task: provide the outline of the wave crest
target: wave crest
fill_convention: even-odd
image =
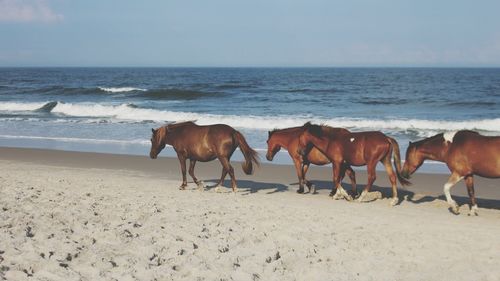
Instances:
[[[138,88],[132,87],[98,87],[98,89],[103,90],[101,91],[116,93],[124,92],[139,91],[147,91],[147,89]]]

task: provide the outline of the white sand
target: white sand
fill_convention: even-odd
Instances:
[[[292,191],[278,192],[270,188],[250,194],[248,186],[241,185],[238,194],[194,190],[178,191],[178,175],[170,180],[152,178],[138,171],[68,168],[0,160],[0,280],[322,280],[500,280],[500,210],[479,208],[480,217],[467,217],[467,207],[462,206],[462,215],[456,216],[449,213],[443,200],[418,204],[405,201],[393,208],[389,207],[387,199],[364,204],[330,200],[326,195],[298,195]]]

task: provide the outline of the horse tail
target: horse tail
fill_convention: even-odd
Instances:
[[[387,138],[389,142],[390,142],[393,149],[393,155],[394,165],[399,182],[404,186],[408,186],[411,185],[411,182],[401,176],[401,169],[402,171],[401,165],[401,161],[399,145],[395,139],[388,137]]]
[[[241,133],[235,130],[233,134],[234,137],[238,146],[239,146],[242,153],[244,155],[245,161],[242,165],[243,170],[245,174],[249,175],[253,173],[253,163],[254,163],[258,166],[260,165],[259,161],[259,157],[258,153],[249,146],[244,137]]]

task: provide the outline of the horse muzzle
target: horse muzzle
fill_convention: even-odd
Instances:
[[[269,161],[273,161],[273,157],[274,158],[272,154],[271,156],[268,152],[268,154],[266,154],[266,159]]]

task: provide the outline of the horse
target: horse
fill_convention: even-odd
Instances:
[[[242,134],[230,126],[223,124],[219,124],[204,126],[200,126],[191,121],[186,122],[176,123],[166,125],[157,129],[152,129],[150,157],[155,160],[158,155],[167,144],[172,146],[176,152],[180,163],[183,178],[182,183],[179,189],[183,190],[187,187],[186,172],[186,160],[190,159],[189,173],[199,189],[204,190],[203,183],[196,178],[194,174],[195,165],[197,161],[206,162],[218,159],[223,166],[221,178],[215,187],[215,191],[219,191],[228,172],[230,174],[233,193],[237,191],[237,186],[233,168],[230,163],[230,158],[237,147],[239,146],[246,161],[242,165],[243,171],[248,175],[252,174],[253,170],[253,163],[259,165],[258,153],[249,146]]]
[[[451,210],[454,214],[459,214],[459,207],[455,201],[451,197],[450,190],[455,184],[464,179],[470,199],[471,206],[469,215],[478,215],[478,209],[475,197],[473,175],[489,178],[500,178],[500,136],[483,136],[476,132],[467,130],[460,130],[462,131],[443,133],[412,143],[411,141],[406,152],[406,160],[403,168],[402,175],[408,179],[423,163],[427,159],[444,162],[452,173],[444,187],[444,193]]]
[[[347,134],[328,134],[321,128],[326,126],[314,125],[309,122],[304,125],[305,129],[299,138],[299,150],[304,150],[307,146],[311,144],[323,153],[333,164],[333,180],[334,184],[332,190],[336,189],[335,200],[343,197],[349,200],[353,200],[342,187],[340,183],[341,176],[346,166],[367,166],[368,176],[368,183],[357,201],[361,202],[367,196],[376,178],[376,165],[379,161],[383,163],[390,180],[392,187],[392,199],[389,204],[393,206],[399,203],[396,177],[403,186],[412,184],[400,175],[401,167],[400,153],[399,146],[396,140],[387,136],[379,131],[359,132],[351,132]],[[393,157],[396,173],[394,172],[391,162],[391,155]]]
[[[304,153],[307,155],[302,155],[298,153],[299,137],[304,130],[304,126],[299,127],[294,127],[282,129],[277,129],[268,132],[267,148],[266,159],[269,161],[273,161],[275,154],[283,148],[287,150],[294,163],[299,182],[299,188],[296,193],[304,193],[304,183],[308,188],[310,193],[314,193],[314,185],[305,178],[307,172],[310,165],[311,164],[323,166],[332,162],[317,149],[313,147]],[[346,171],[351,181],[352,190],[354,195],[356,195],[356,183],[354,170],[350,167],[346,167]],[[337,133],[348,133],[348,130],[341,128],[333,128],[327,127]]]

